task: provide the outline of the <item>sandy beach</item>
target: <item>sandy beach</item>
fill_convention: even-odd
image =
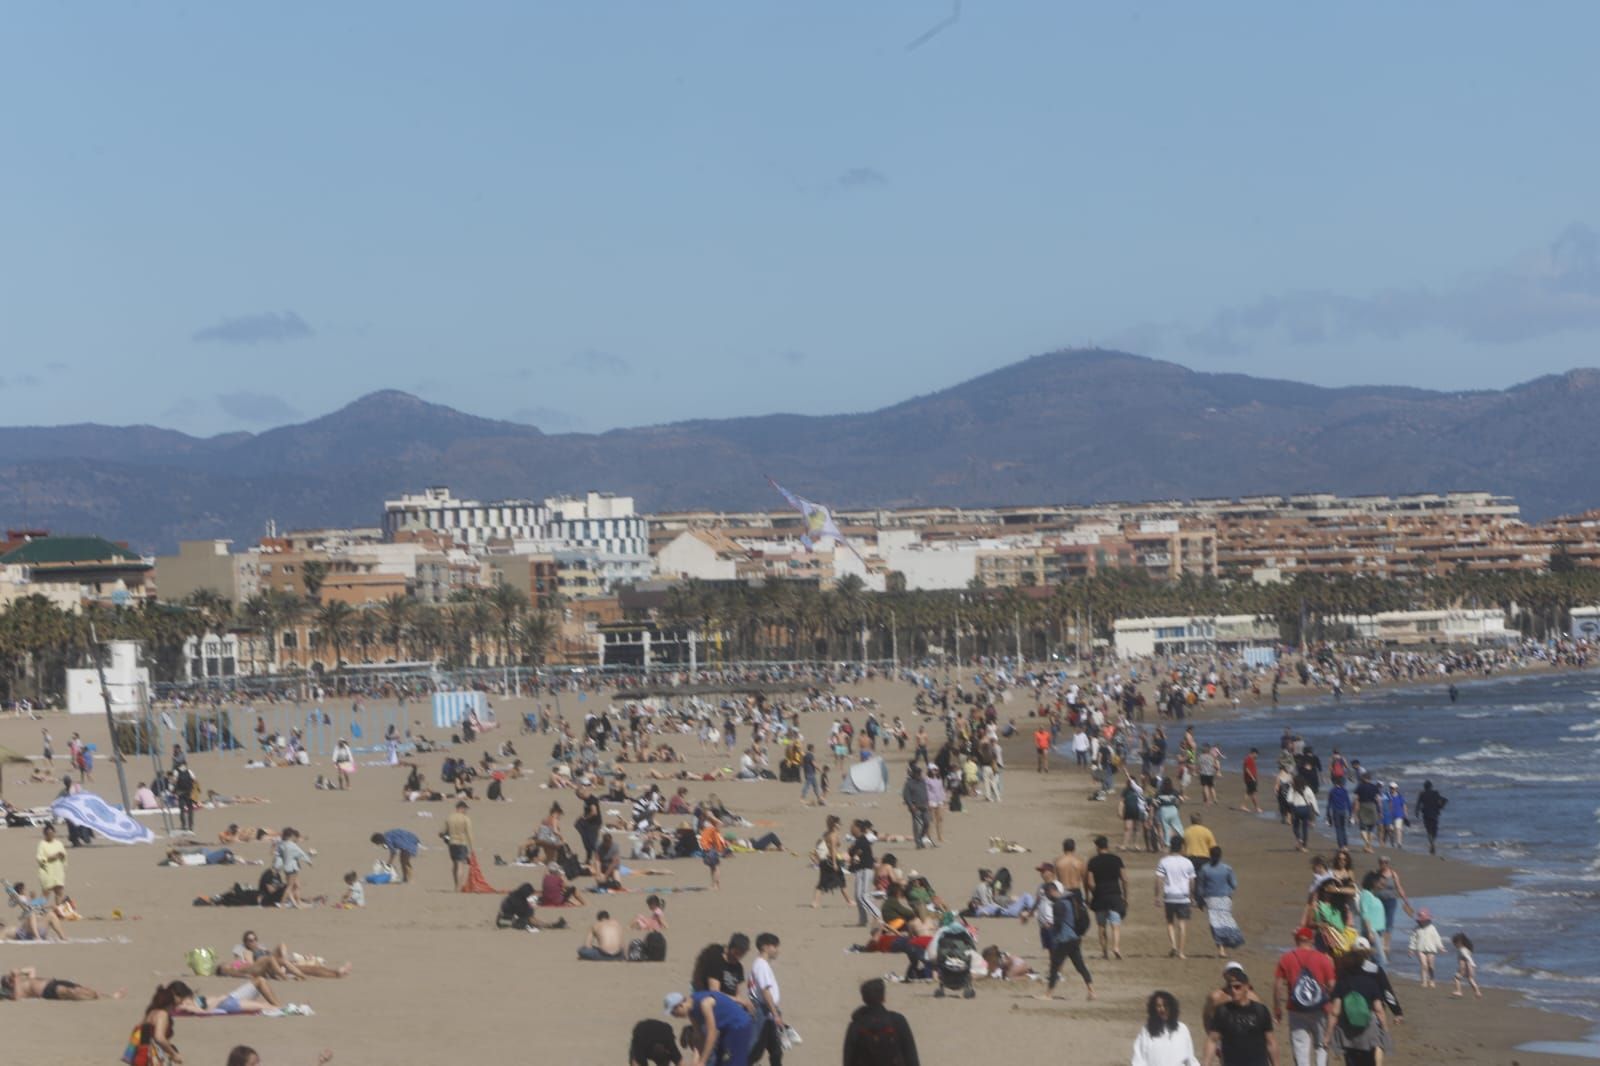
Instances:
[[[437,837],[449,805],[402,802],[402,769],[362,766],[350,792],[316,791],[312,780],[330,767],[251,770],[240,753],[199,755],[190,760],[204,788],[264,797],[267,803],[198,812],[198,840],[211,842],[227,823],[299,828],[317,857],[305,880],[307,893],[339,896],[345,871],[367,872],[379,852],[367,840],[373,831],[410,828],[426,843],[413,885],[371,887],[362,911],[195,908],[190,901],[260,875],[259,866],[159,868],[162,847],[99,845],[71,851],[67,888],[87,918],[69,926],[71,945],[0,944],[0,967],[29,966],[106,991],[127,988],[124,1002],[4,1004],[12,1061],[113,1062],[157,983],[187,976],[185,952],[203,945],[225,956],[247,927],[296,950],[355,965],[351,978],[278,986],[280,999],[311,1005],[314,1017],[181,1019],[175,1037],[187,1063],[220,1063],[236,1042],[255,1046],[270,1066],[315,1062],[319,1049],[332,1048],[338,1063],[510,1062],[551,1054],[576,1063],[623,1063],[633,1022],[659,1014],[663,994],[687,987],[690,963],[699,947],[737,931],[779,934],[785,1013],[806,1041],[790,1053],[794,1062],[833,1061],[861,979],[903,970],[901,957],[846,953],[860,939],[853,910],[835,896],[815,912],[809,905],[816,875],[806,860],[827,812],[869,817],[889,833],[909,830],[897,793],[907,753],[890,751],[891,792],[879,797],[831,797],[826,811],[799,806],[797,784],[728,781],[690,784],[691,797],[716,791],[730,808],[780,833],[788,852],[739,855],[724,864],[721,892],[706,891],[706,869],[696,861],[650,862],[670,874],[627,878],[628,893],[592,896],[589,906],[565,911],[571,930],[530,934],[493,928],[497,897],[453,893],[447,856]],[[982,982],[976,1000],[934,999],[925,985],[891,985],[889,1006],[908,1015],[927,1063],[976,1062],[980,1056],[1064,1055],[1089,1065],[1125,1063],[1151,990],[1172,990],[1196,1032],[1201,1000],[1220,975],[1201,916],[1191,930],[1191,959],[1171,961],[1151,886],[1155,855],[1128,853],[1131,905],[1121,962],[1086,951],[1099,999],[1091,1004],[1070,972],[1053,1003],[1032,999],[1039,986]],[[967,813],[945,816],[945,847],[925,851],[889,844],[905,867],[918,869],[955,906],[965,901],[980,866],[1009,866],[1023,888],[1032,888],[1030,869],[1072,835],[1086,857],[1098,832],[1120,838],[1116,804],[1090,802],[1088,777],[1057,760],[1054,773],[1039,776],[1020,736],[1009,750],[1003,804],[968,803]],[[1423,993],[1406,962],[1395,963],[1397,988],[1407,1012],[1391,1062],[1570,1063],[1572,1059],[1513,1051],[1525,1041],[1576,1039],[1586,1030],[1582,1021],[1522,1007],[1494,989],[1482,1001],[1452,1000],[1446,987]],[[1286,948],[1309,874],[1286,829],[1274,819],[1213,807],[1207,817],[1242,882],[1235,909],[1249,942],[1237,954],[1266,996],[1277,955]],[[579,963],[573,953],[597,909],[628,921],[643,909],[644,890],[666,887],[667,899],[669,956],[666,964]],[[510,858],[558,794],[525,779],[508,784],[509,802],[472,804],[484,873],[497,889],[510,889],[533,872],[491,865],[494,853]],[[1396,863],[1413,897],[1487,887],[1500,877],[1493,869],[1401,852]],[[0,721],[0,743],[36,756],[42,724],[51,728],[59,752],[74,729],[108,749],[104,720],[57,715]],[[0,831],[0,874],[32,884],[37,831]],[[979,938],[1041,962],[1034,928],[1014,920],[986,919]],[[914,720],[909,686],[876,681],[851,690],[877,698],[881,714]],[[4,794],[17,805],[47,804],[56,788],[24,782],[27,767],[9,767]],[[508,733],[529,764],[542,764],[550,738],[520,735]],[[116,769],[102,758],[92,790],[114,801]],[[1022,842],[1030,854],[991,855],[986,844],[996,835]],[[726,766],[684,739],[692,770]],[[222,995],[237,982],[219,977],[191,981],[200,992]],[[812,740],[826,735],[828,718],[813,714],[801,724]],[[1239,803],[1238,776],[1229,774],[1220,792],[1226,805]],[[127,764],[130,791],[150,766],[136,758]],[[236,848],[247,859],[269,859],[264,843]],[[492,732],[467,750],[474,757],[503,738]],[[516,722],[519,705],[499,701],[501,721]],[[419,759],[433,781],[443,755]]]

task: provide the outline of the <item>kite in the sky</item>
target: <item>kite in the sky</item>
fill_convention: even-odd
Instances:
[[[802,543],[810,550],[814,551],[819,543],[829,540],[843,546],[864,563],[860,554],[841,532],[828,508],[792,493],[768,476],[769,484],[786,499],[789,504],[801,513],[805,521],[805,530],[801,537]]]

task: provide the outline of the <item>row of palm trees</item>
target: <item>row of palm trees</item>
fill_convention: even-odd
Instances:
[[[802,582],[770,581],[763,585],[689,581],[673,587],[653,620],[662,627],[693,628],[702,634],[700,661],[911,659],[940,654],[960,658],[1019,654],[1030,660],[1089,654],[1118,618],[1232,614],[1274,619],[1284,642],[1301,643],[1340,638],[1348,632],[1338,619],[1404,609],[1480,607],[1502,609],[1526,636],[1563,633],[1573,606],[1600,603],[1600,570],[1563,568],[1546,572],[1493,573],[1460,571],[1415,581],[1305,575],[1275,585],[1188,576],[1173,582],[1157,582],[1142,570],[1115,570],[1051,587],[930,591],[869,592],[853,575],[826,589]],[[82,612],[66,612],[42,597],[23,597],[0,611],[0,699],[59,693],[66,667],[84,662],[94,640],[139,639],[157,680],[182,678],[185,641],[209,633],[241,632],[256,636],[258,664],[276,663],[280,669],[332,668],[353,662],[438,661],[449,667],[539,665],[555,642],[560,625],[550,609],[534,610],[519,589],[501,585],[459,591],[449,602],[435,605],[400,596],[361,607],[266,589],[236,607],[221,595],[200,591],[178,604],[144,602],[132,607],[87,606]]]
[[[1571,607],[1600,603],[1600,570],[1498,573],[1459,571],[1416,581],[1304,574],[1271,585],[1186,576],[1174,582],[1158,582],[1141,569],[1111,570],[1051,587],[908,592],[901,589],[873,595],[852,575],[828,590],[795,582],[770,582],[763,586],[690,581],[674,587],[661,614],[665,622],[723,636],[722,655],[733,660],[913,659],[940,654],[958,657],[1016,655],[1035,661],[1054,656],[1081,657],[1112,636],[1112,624],[1119,618],[1238,615],[1274,620],[1285,643],[1300,644],[1348,636],[1348,619],[1394,610],[1497,608],[1525,635],[1538,638],[1565,632]]]
[[[155,681],[181,680],[186,642],[210,634],[238,633],[253,636],[255,668],[262,671],[271,662],[281,671],[328,669],[335,674],[348,663],[395,660],[440,661],[449,666],[539,665],[554,642],[558,627],[549,610],[533,610],[526,596],[514,587],[499,585],[490,588],[461,590],[448,603],[435,605],[400,596],[360,607],[337,601],[320,602],[279,590],[264,590],[235,607],[229,599],[211,591],[198,591],[179,603],[142,602],[129,608],[90,604],[80,612],[67,612],[42,596],[19,597],[0,612],[0,700],[41,699],[61,693],[67,668],[85,664],[94,642],[121,639],[140,640]]]

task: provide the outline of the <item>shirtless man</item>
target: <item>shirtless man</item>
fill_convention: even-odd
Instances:
[[[1076,844],[1074,838],[1067,838],[1062,841],[1062,853],[1055,861],[1056,877],[1068,891],[1076,889],[1081,892],[1084,887],[1084,877],[1087,867],[1087,862],[1076,854]]]
[[[583,946],[577,950],[577,957],[582,960],[593,961],[620,961],[624,959],[624,931],[621,924],[610,916],[609,911],[600,911],[588,933]]]
[[[242,827],[236,823],[232,823],[223,831],[218,834],[218,843],[229,844],[243,843],[264,840],[275,842],[279,837],[278,831],[257,827]]]
[[[31,999],[62,1001],[90,1001],[102,998],[101,994],[92,989],[69,980],[40,978],[34,967],[24,967],[12,971],[0,979],[0,999],[20,1000]],[[119,1000],[125,995],[125,991],[120,989],[106,997]]]

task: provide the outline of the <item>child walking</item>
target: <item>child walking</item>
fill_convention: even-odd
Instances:
[[[1444,952],[1444,946],[1441,935],[1432,920],[1431,910],[1422,907],[1416,914],[1418,924],[1409,937],[1408,950],[1410,954],[1417,956],[1420,966],[1421,988],[1436,987],[1435,972],[1435,956]]]
[[[1482,998],[1481,990],[1476,980],[1476,972],[1477,966],[1474,954],[1474,946],[1470,938],[1463,932],[1458,932],[1451,937],[1451,942],[1457,951],[1458,960],[1452,996],[1459,998],[1463,996],[1463,982],[1470,985],[1476,998]]]

